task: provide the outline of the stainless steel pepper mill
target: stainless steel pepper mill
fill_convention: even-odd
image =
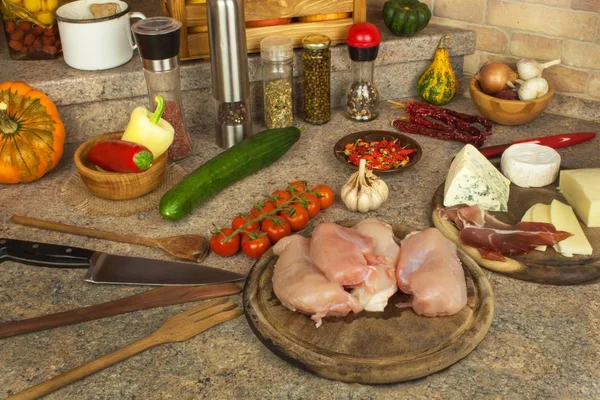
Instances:
[[[216,144],[223,148],[229,148],[252,134],[251,117],[249,97],[249,86],[248,63],[243,0],[207,0],[207,13],[212,79],[212,91],[215,107]]]

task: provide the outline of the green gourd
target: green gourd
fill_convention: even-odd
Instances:
[[[427,5],[416,0],[388,0],[383,7],[383,18],[385,26],[395,35],[400,36],[411,36],[417,33],[426,27],[430,20],[432,15]]]
[[[444,47],[444,40],[450,38],[452,35],[444,35],[440,40],[439,44],[435,52],[434,58],[432,62],[419,79],[418,83],[417,90],[422,99],[430,103],[440,106],[448,103],[455,96],[457,89],[456,78],[450,62],[450,58],[448,50]]]

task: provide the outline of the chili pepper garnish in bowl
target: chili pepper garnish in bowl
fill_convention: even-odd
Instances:
[[[383,173],[400,172],[417,163],[421,157],[422,151],[420,145],[413,139],[407,136],[391,131],[372,130],[357,132],[346,136],[339,140],[334,147],[334,154],[338,160],[353,169],[357,169],[361,159],[365,159],[367,163],[366,168]]]

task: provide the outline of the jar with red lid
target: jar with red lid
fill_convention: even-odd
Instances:
[[[54,14],[54,10],[65,1],[61,0],[0,0],[0,9],[11,58],[17,60],[32,60],[57,58],[62,52],[62,47]]]
[[[349,118],[356,121],[371,121],[378,117],[379,114],[377,108],[379,100],[379,93],[373,81],[374,67],[374,62],[376,58],[381,40],[381,36],[377,27],[370,23],[365,22],[352,25],[347,34],[346,38],[346,42],[352,62],[352,82],[349,86],[346,93],[346,106],[345,115]]]

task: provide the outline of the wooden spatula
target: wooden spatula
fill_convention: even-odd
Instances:
[[[241,292],[240,287],[233,283],[226,283],[202,286],[167,286],[150,290],[134,295],[107,302],[53,314],[0,324],[0,339],[32,332],[113,316],[139,310],[208,299],[236,294]]]
[[[190,260],[200,262],[204,260],[209,250],[209,245],[208,241],[204,236],[191,234],[181,235],[159,238],[150,238],[80,227],[43,220],[21,216],[13,215],[11,221],[18,224],[38,228],[62,232],[77,235],[109,240],[119,242],[158,248],[175,257],[181,259]]]
[[[39,384],[6,399],[18,400],[35,399],[52,392],[73,382],[90,375],[159,344],[185,341],[206,330],[213,326],[240,316],[244,312],[240,309],[234,309],[236,305],[221,299],[210,301],[192,309],[174,316],[169,319],[156,331],[152,334],[91,362],[71,370]]]

